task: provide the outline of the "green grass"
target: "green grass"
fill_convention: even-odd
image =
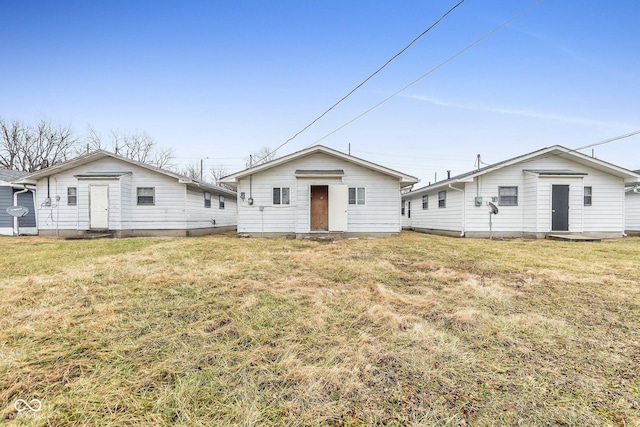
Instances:
[[[238,239],[230,235],[195,238],[149,238],[79,241],[38,238],[0,238],[0,275],[0,425],[202,425],[314,425],[351,426],[378,425],[621,425],[640,425],[640,238],[583,243],[520,240],[498,241],[461,239],[404,233],[399,238],[343,241],[332,244],[290,240]],[[16,413],[14,401],[41,399],[42,411]]]

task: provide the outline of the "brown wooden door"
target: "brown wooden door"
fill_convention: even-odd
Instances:
[[[310,220],[310,231],[328,231],[328,186],[311,186]]]

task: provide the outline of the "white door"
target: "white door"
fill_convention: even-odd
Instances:
[[[108,229],[109,224],[108,223],[109,210],[108,201],[108,186],[104,185],[90,185],[90,229]]]
[[[328,219],[329,225],[329,231],[334,231],[338,232],[340,231],[347,232],[348,193],[348,185],[329,185],[328,207],[329,211]]]

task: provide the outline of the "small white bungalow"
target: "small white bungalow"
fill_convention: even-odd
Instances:
[[[140,236],[192,236],[234,230],[236,226],[236,196],[234,192],[211,184],[198,182],[187,177],[104,151],[99,150],[72,160],[43,169],[20,178],[13,183],[35,185],[39,235],[52,236],[75,236],[93,232],[109,232],[117,237]]]
[[[261,237],[294,236],[300,238],[330,235],[338,237],[369,236],[373,237],[396,235],[401,231],[400,198],[401,189],[419,182],[417,178],[323,146],[317,145],[225,177],[222,181],[236,188],[238,196],[238,234],[243,235]]]
[[[625,228],[625,185],[640,182],[640,175],[631,171],[561,146],[552,146],[441,181],[413,191],[402,196],[404,208],[403,225],[414,230],[470,237],[488,237],[491,231],[495,237],[526,237],[543,238],[551,234],[574,233],[597,233],[612,237],[623,236]],[[490,214],[490,202],[497,208],[498,214]]]
[[[34,206],[34,188],[25,187],[24,185],[12,184],[12,181],[22,176],[26,175],[26,172],[11,170],[0,168],[0,235],[14,235],[18,233],[23,234],[37,234],[36,221],[36,216]],[[27,215],[18,219],[7,212],[7,207],[18,206],[26,207],[29,210]]]
[[[632,186],[628,186],[625,190],[626,194],[625,201],[625,205],[626,213],[625,217],[626,223],[625,229],[627,234],[634,235],[640,235],[640,185],[638,184]],[[640,175],[640,170],[635,171],[635,173]]]

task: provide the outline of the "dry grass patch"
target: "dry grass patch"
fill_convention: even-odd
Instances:
[[[0,238],[0,249],[8,255],[0,267],[0,418],[5,424],[24,425],[436,425],[640,425],[640,273],[637,267],[640,239],[628,239],[596,243],[466,240],[405,233],[396,239],[344,241],[333,244],[286,240],[239,239],[229,236],[177,239],[150,238],[67,242],[40,238]],[[18,419],[13,403],[18,399],[41,399],[44,408],[35,417]]]

